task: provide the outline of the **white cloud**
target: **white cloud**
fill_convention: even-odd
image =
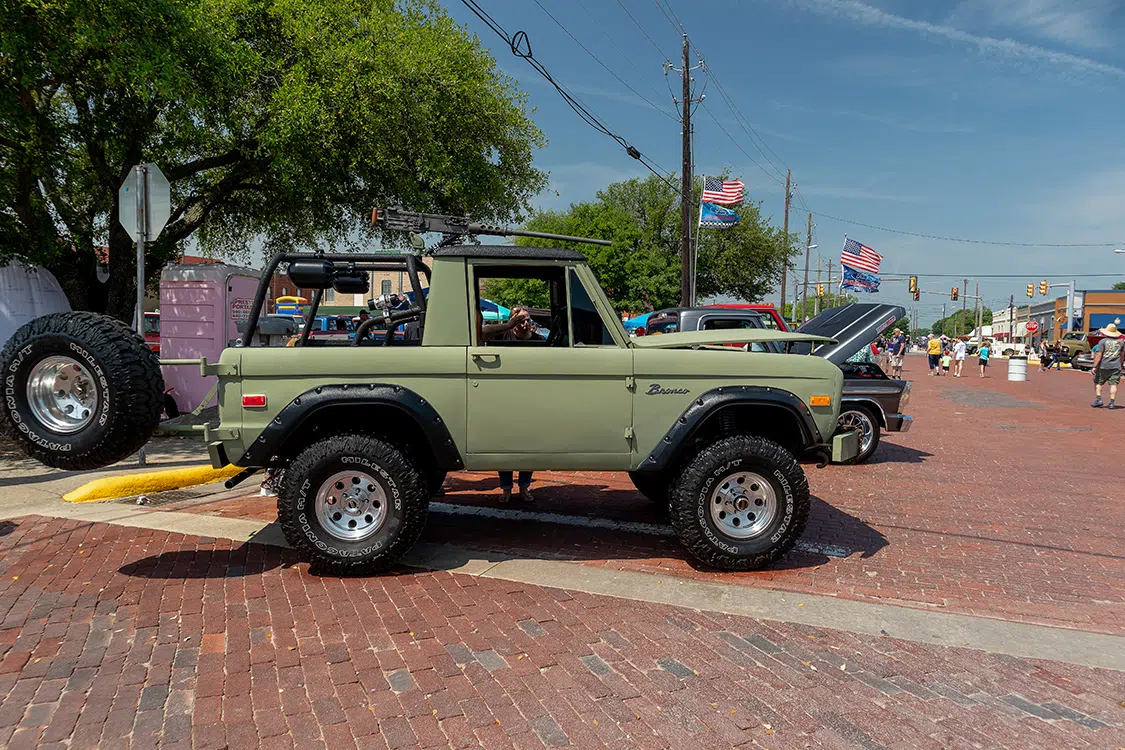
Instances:
[[[1109,46],[1114,40],[1112,30],[1114,11],[1118,8],[1115,0],[1008,0],[964,0],[955,9],[949,20],[950,25],[962,27],[984,25],[1015,30],[1048,40],[1081,47],[1096,48]]]
[[[914,32],[927,37],[947,40],[975,46],[981,54],[994,56],[1021,65],[1047,65],[1076,74],[1108,76],[1125,79],[1125,69],[1089,58],[1008,39],[1003,39],[971,33],[952,26],[926,22],[891,13],[857,0],[789,0],[796,7],[863,25]]]

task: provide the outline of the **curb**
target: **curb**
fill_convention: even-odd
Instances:
[[[75,503],[85,503],[169,490],[210,483],[231,478],[243,470],[239,467],[229,465],[221,469],[214,469],[209,466],[203,466],[125,475],[98,479],[87,483],[63,496],[64,501]]]

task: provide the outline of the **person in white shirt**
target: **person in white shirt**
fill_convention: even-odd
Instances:
[[[962,340],[958,340],[954,347],[953,360],[954,358],[954,377],[961,377],[963,365],[967,355],[967,344]]]

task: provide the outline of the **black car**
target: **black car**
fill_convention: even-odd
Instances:
[[[887,304],[857,303],[827,310],[800,326],[799,332],[820,335],[836,339],[837,343],[816,346],[812,353],[826,358],[839,366],[845,375],[840,420],[841,429],[854,429],[861,432],[861,452],[847,463],[863,463],[874,453],[879,443],[881,431],[906,432],[912,427],[913,418],[902,413],[909,399],[911,385],[909,381],[889,378],[880,367],[870,349],[870,344],[880,335],[906,316],[905,307]],[[792,351],[808,350],[809,344],[792,344]]]
[[[828,359],[839,366],[844,374],[840,429],[860,431],[860,453],[847,463],[863,463],[877,450],[882,431],[907,432],[914,421],[902,413],[909,399],[911,382],[889,378],[870,354],[870,344],[881,334],[907,315],[904,307],[884,304],[854,304],[827,310],[801,326],[798,331],[836,339],[837,343],[817,346],[811,353]],[[745,328],[758,329],[767,327],[760,313],[743,309],[703,307],[666,309],[650,314],[646,326],[646,336],[667,332]],[[755,343],[744,347],[753,352],[782,352],[778,344]],[[810,343],[790,343],[790,353],[809,353]]]

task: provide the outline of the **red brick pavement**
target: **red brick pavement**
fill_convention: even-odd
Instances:
[[[1110,748],[1125,745],[1125,684],[1120,673],[699,612],[448,573],[408,573],[368,578],[316,578],[286,550],[123,527],[27,516],[0,529],[0,746],[64,748],[421,748],[664,747],[869,748]]]
[[[430,541],[583,560],[588,564],[851,598],[1110,633],[1125,633],[1125,503],[1121,498],[1114,448],[1125,434],[1125,413],[1090,409],[1090,376],[1073,372],[1031,373],[1029,383],[1008,383],[1004,378],[1006,363],[998,362],[987,378],[931,378],[924,375],[925,359],[910,357],[906,373],[916,378],[908,412],[917,418],[912,432],[888,437],[869,465],[806,468],[814,496],[806,543],[842,546],[855,552],[844,559],[807,551],[795,551],[770,570],[731,575],[700,569],[686,558],[674,539],[554,525],[432,514],[425,537]],[[658,523],[661,515],[634,491],[626,475],[550,472],[537,474],[537,510]],[[250,496],[207,503],[184,502],[167,509],[273,520],[274,500]],[[495,476],[465,473],[452,476],[446,503],[497,506]]]

